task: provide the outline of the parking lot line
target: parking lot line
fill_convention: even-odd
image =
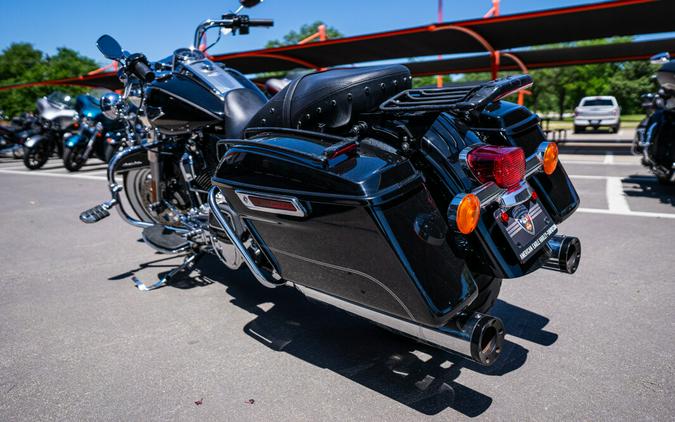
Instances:
[[[614,164],[614,157],[613,153],[609,152],[605,155],[603,162],[603,164]]]
[[[606,184],[606,194],[608,205],[608,209],[611,211],[625,213],[631,211],[626,198],[622,183],[622,178],[618,177],[608,177]]]
[[[101,176],[97,176],[82,174],[56,173],[50,173],[43,171],[28,171],[14,170],[4,169],[0,168],[0,173],[11,174],[25,175],[36,176],[55,177],[70,178],[75,178],[79,179],[90,180],[105,181],[106,177]]]
[[[582,208],[578,208],[577,211],[581,213],[590,213],[612,215],[623,216],[638,217],[661,218],[671,219],[675,219],[675,214],[661,213],[650,212],[632,211],[615,211],[608,209]]]
[[[568,160],[561,158],[560,160],[563,165],[569,164],[588,165],[614,166],[631,166],[638,167],[642,166],[638,163],[632,163],[618,162],[614,161],[610,163],[606,163],[605,161],[579,160]]]

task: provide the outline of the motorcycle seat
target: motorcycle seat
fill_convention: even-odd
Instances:
[[[400,92],[411,87],[412,79],[408,68],[402,65],[381,65],[355,68],[341,68],[307,74],[294,80],[275,95],[258,111],[248,123],[247,128],[260,127],[278,127],[308,130],[334,130],[347,126],[361,113],[375,111],[381,103]]]

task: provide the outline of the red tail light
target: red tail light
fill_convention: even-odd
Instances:
[[[524,151],[518,147],[507,147],[487,145],[473,149],[467,154],[466,161],[468,166],[476,178],[482,183],[492,181],[500,187],[505,188],[509,188],[518,184],[525,176],[526,165]]]

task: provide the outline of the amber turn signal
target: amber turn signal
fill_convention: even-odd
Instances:
[[[475,194],[467,194],[462,199],[457,207],[456,216],[456,225],[458,230],[463,234],[469,234],[474,231],[478,223],[480,216],[480,201]]]
[[[545,174],[550,175],[554,172],[557,166],[558,162],[558,148],[556,142],[549,142],[544,151],[542,160],[543,170]]]

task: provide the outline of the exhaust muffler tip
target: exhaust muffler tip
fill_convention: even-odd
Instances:
[[[472,332],[470,343],[471,356],[475,362],[485,366],[490,366],[496,362],[503,348],[505,333],[503,322],[498,318],[493,316],[478,314],[477,313],[471,316],[475,321]]]
[[[570,236],[555,236],[547,243],[552,252],[551,256],[544,266],[546,268],[570,274],[575,273],[579,265],[581,257],[581,243],[578,238]]]

